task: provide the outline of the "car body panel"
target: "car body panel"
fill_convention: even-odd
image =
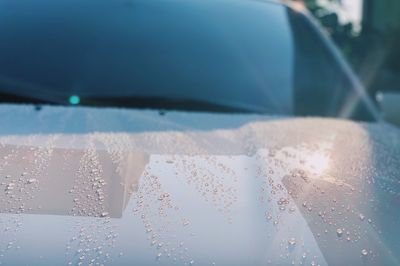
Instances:
[[[257,115],[226,114],[117,109],[20,105],[0,105],[0,112],[0,197],[0,262],[4,265],[61,265],[65,264],[162,265],[186,264],[207,265],[286,265],[292,263],[331,265],[396,265],[399,261],[400,240],[399,211],[400,131],[386,124],[362,123],[332,119],[276,117]]]

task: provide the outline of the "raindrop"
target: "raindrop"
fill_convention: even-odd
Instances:
[[[363,256],[367,256],[368,255],[368,251],[366,249],[362,249],[361,253]]]
[[[190,224],[189,220],[185,219],[184,218],[182,222],[184,227],[185,226],[186,226]]]
[[[341,237],[343,234],[343,230],[340,228],[339,227],[336,231],[338,237]]]
[[[6,187],[6,191],[9,191],[14,189],[15,185],[14,183],[9,183]]]
[[[291,238],[288,240],[288,244],[291,246],[295,246],[296,245],[296,241],[295,238]]]
[[[35,178],[31,178],[27,180],[27,183],[30,184],[35,183],[37,180]]]

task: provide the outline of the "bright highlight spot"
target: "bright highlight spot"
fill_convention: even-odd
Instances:
[[[326,155],[319,153],[315,153],[307,157],[307,165],[311,168],[310,170],[316,174],[321,174],[327,170],[329,166],[329,159]]]
[[[76,95],[73,95],[69,97],[69,100],[70,104],[75,105],[79,104],[80,102],[80,97]]]

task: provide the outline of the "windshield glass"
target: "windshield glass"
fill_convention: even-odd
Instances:
[[[146,1],[123,2],[105,0],[93,1],[60,0],[43,0],[39,1],[2,1],[0,12],[0,91],[62,104],[75,103],[100,105],[179,109],[196,109],[193,103],[206,103],[254,112],[283,115],[304,115],[345,117],[368,120],[372,116],[365,106],[363,97],[357,93],[347,74],[340,66],[315,29],[305,17],[281,5],[254,1]],[[208,105],[204,109],[215,110]],[[164,105],[166,100],[174,103]],[[147,99],[144,103],[139,99]]]

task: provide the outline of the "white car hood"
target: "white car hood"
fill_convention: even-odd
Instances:
[[[161,113],[156,111],[45,106],[39,109],[32,106],[1,105],[0,113],[0,265],[176,265],[188,264],[205,265],[284,265],[290,264],[341,265],[399,265],[400,241],[400,131],[384,124],[363,124],[341,120],[310,118],[296,119],[249,115],[232,115],[180,112]]]

